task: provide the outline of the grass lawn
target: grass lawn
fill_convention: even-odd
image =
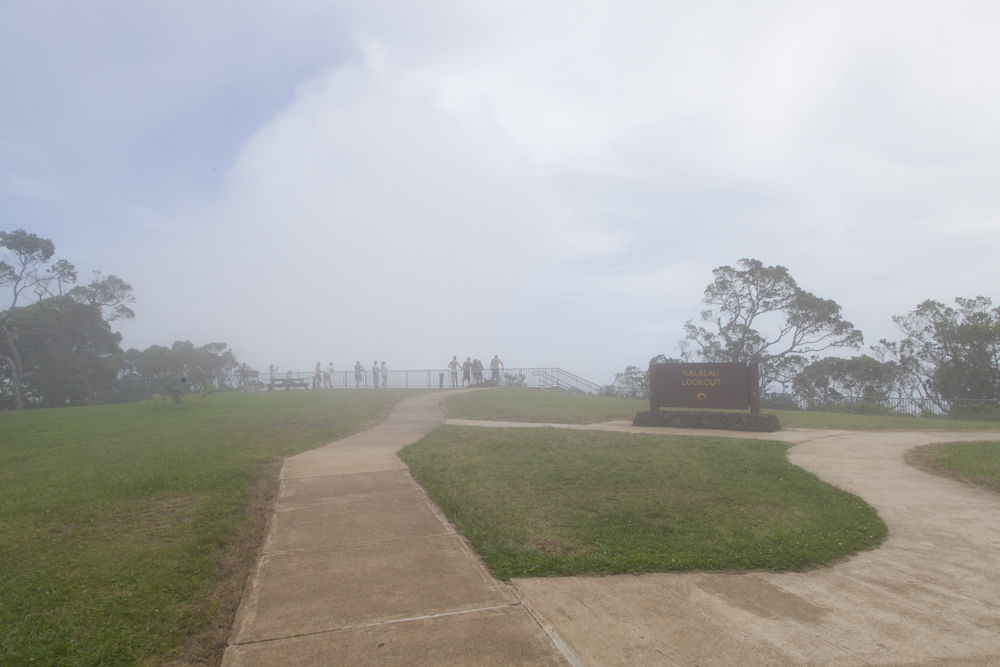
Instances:
[[[823,482],[786,461],[786,443],[719,438],[642,435],[550,429],[488,429],[445,425],[399,454],[446,514],[467,536],[497,577],[625,573],[683,570],[787,570],[827,563],[881,543],[888,531],[874,509],[859,498]]]
[[[192,662],[211,658],[225,632],[238,598],[248,564],[253,560],[277,472],[276,459],[342,437],[387,414],[393,404],[415,390],[365,391],[219,393],[204,399],[190,395],[180,404],[141,403],[0,413],[0,665],[155,665],[181,648]],[[222,628],[214,639],[197,636],[214,622]]]
[[[450,417],[458,419],[529,422],[534,423],[576,423],[583,424],[625,420],[631,422],[636,412],[650,409],[648,401],[594,396],[563,392],[549,392],[537,389],[513,388],[502,388],[453,396],[445,402]],[[973,430],[1000,431],[1000,423],[895,416],[862,415],[808,411],[785,411],[763,410],[763,414],[776,414],[783,427],[846,430]]]
[[[624,399],[522,388],[500,388],[457,395],[446,400],[445,405],[449,417],[458,419],[544,423],[565,423],[586,424],[620,420],[632,420],[636,412],[649,409],[649,401]]]
[[[920,447],[907,451],[906,460],[910,464],[933,473],[946,476],[1000,493],[1000,441],[979,441],[972,442],[937,444]]]

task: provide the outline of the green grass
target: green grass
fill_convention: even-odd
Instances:
[[[593,396],[562,392],[548,392],[536,389],[503,388],[459,395],[449,398],[446,405],[450,418],[460,419],[541,423],[573,423],[584,424],[608,421],[632,420],[636,412],[650,409],[648,401]],[[776,414],[783,427],[841,430],[900,430],[997,431],[1000,427],[998,422],[953,420],[899,416],[866,415],[808,411],[762,410],[764,414]]]
[[[569,423],[586,424],[620,420],[632,420],[636,412],[649,409],[649,401],[583,395],[567,392],[552,392],[535,389],[513,388],[500,388],[457,395],[446,400],[446,408],[450,417],[457,419],[528,422],[533,423]]]
[[[208,598],[222,573],[219,558],[245,521],[249,490],[267,462],[345,436],[386,413],[391,405],[411,392],[390,390],[378,392],[333,391],[216,394],[204,400],[192,395],[179,404],[145,403],[0,413],[0,665],[124,665],[156,663],[205,625],[219,602]]]
[[[907,454],[907,461],[916,466],[934,473],[949,477],[1000,493],[1000,441],[978,441],[972,442],[952,443],[929,445],[910,450]]]
[[[418,480],[477,549],[495,575],[503,579],[527,576],[632,573],[683,570],[789,570],[830,562],[881,543],[887,529],[873,508],[857,497],[825,483],[786,461],[786,443],[720,438],[637,435],[552,429],[487,429],[445,425],[400,453]]]

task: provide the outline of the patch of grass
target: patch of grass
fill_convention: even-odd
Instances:
[[[783,427],[840,430],[858,430],[871,431],[894,430],[923,431],[927,430],[948,431],[998,431],[998,426],[996,422],[954,420],[926,417],[853,414],[811,411],[775,411],[763,410],[764,413],[777,415]]]
[[[905,460],[910,464],[923,470],[955,479],[1000,493],[1000,441],[978,441],[927,445],[909,450],[906,454]]]
[[[457,395],[446,400],[445,404],[449,417],[459,419],[540,423],[563,423],[586,424],[620,420],[632,420],[636,412],[649,409],[649,401],[596,396],[565,392],[554,392],[524,388],[500,388]]]
[[[179,403],[144,403],[0,413],[0,628],[0,665],[149,665],[168,659],[186,644],[184,661],[210,665],[221,649],[218,629],[206,640],[206,629],[213,625],[229,628],[219,615],[232,614],[267,513],[267,502],[277,470],[275,460],[344,436],[387,414],[393,404],[413,391],[391,390],[378,392],[328,391],[215,394],[210,401],[192,400]]]
[[[399,453],[422,485],[472,543],[497,577],[630,573],[684,570],[788,570],[828,563],[879,544],[888,532],[873,508],[859,498],[823,482],[786,461],[786,443],[718,438],[638,435],[539,428],[488,429],[445,426]]]
[[[561,423],[584,424],[626,420],[631,422],[636,412],[650,409],[648,401],[583,395],[566,392],[548,392],[536,389],[516,388],[503,388],[457,395],[448,399],[445,404],[450,417],[460,419],[538,423]],[[997,422],[955,420],[901,416],[853,414],[807,411],[761,410],[765,414],[776,414],[783,427],[840,430],[902,430],[995,431],[999,429]]]

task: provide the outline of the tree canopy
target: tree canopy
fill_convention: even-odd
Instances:
[[[685,340],[682,344],[682,355],[686,361],[725,362],[759,362],[762,388],[775,381],[789,380],[805,365],[806,355],[831,348],[857,348],[863,341],[863,334],[841,316],[841,307],[834,301],[821,298],[800,288],[784,266],[765,266],[757,259],[740,259],[737,268],[723,266],[713,270],[714,280],[705,290],[703,301],[709,308],[701,312],[702,327],[690,321],[685,324]]]
[[[896,361],[909,376],[914,393],[942,402],[964,399],[1000,399],[1000,308],[993,307],[991,299],[978,295],[974,298],[956,298],[954,308],[933,300],[924,301],[908,314],[893,317],[893,321],[905,337],[899,341],[880,340],[880,351]]]
[[[78,280],[75,266],[63,258],[49,265],[55,253],[55,243],[19,228],[12,232],[0,232],[0,290],[6,290],[9,297],[6,308],[0,311],[0,396],[9,395],[14,409],[23,409],[22,390],[26,389],[32,405],[78,404],[89,401],[91,386],[113,381],[115,365],[108,359],[121,351],[118,347],[120,336],[111,332],[108,322],[120,319],[133,319],[135,313],[126,305],[135,302],[131,286],[119,277],[96,272],[90,285],[69,288]],[[30,294],[32,303],[24,305]]]
[[[904,373],[894,361],[883,362],[867,355],[860,355],[848,359],[829,357],[815,360],[795,376],[792,383],[792,394],[809,407],[836,402],[846,399],[878,399],[900,394],[906,389]]]
[[[25,401],[34,407],[52,407],[66,405],[85,405],[92,402],[93,392],[99,387],[110,386],[116,379],[118,368],[115,357],[123,352],[119,346],[121,335],[113,331],[97,307],[87,304],[82,304],[67,296],[59,296],[15,310],[7,322],[23,361],[21,392]]]
[[[153,345],[142,351],[131,348],[120,358],[122,379],[166,380],[178,383],[182,377],[194,389],[204,388],[209,383],[216,387],[233,386],[232,373],[239,365],[235,355],[228,347],[226,343],[216,342],[197,347],[191,341],[175,341],[171,347]]]
[[[669,358],[662,354],[658,354],[651,359],[645,369],[630,365],[622,372],[616,374],[614,384],[604,388],[605,395],[611,395],[621,398],[644,399],[649,398],[649,366],[656,363],[680,363],[680,360]]]

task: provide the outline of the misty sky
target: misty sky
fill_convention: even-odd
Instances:
[[[870,345],[898,335],[890,319],[931,298],[951,303],[955,296],[1000,298],[1000,2],[685,2],[218,0],[212,2],[0,0],[0,230],[25,229],[55,241],[58,257],[73,261],[85,283],[92,268],[119,275],[136,290],[135,322],[120,323],[124,347],[224,341],[252,366],[309,371],[318,360],[341,369],[385,359],[391,369],[442,368],[453,355],[501,359],[509,366],[557,366],[603,385],[628,364],[644,366],[655,353],[676,356],[684,321],[697,318],[712,269],[748,257],[788,267],[802,288],[839,303]]]

